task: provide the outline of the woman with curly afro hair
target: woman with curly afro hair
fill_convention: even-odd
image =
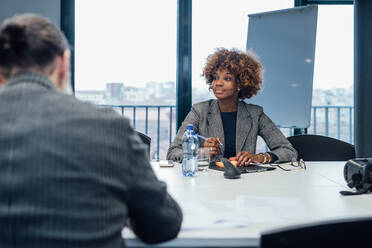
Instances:
[[[194,105],[182,124],[171,146],[168,150],[167,159],[178,161],[182,161],[182,151],[181,140],[187,124],[193,124],[195,132],[204,137],[209,137],[205,140],[200,140],[201,146],[210,147],[212,155],[217,159],[221,156],[236,160],[238,166],[246,166],[252,163],[263,163],[291,161],[293,158],[297,158],[297,152],[277,127],[263,111],[263,108],[257,105],[247,104],[243,100],[248,99],[256,95],[261,89],[263,81],[262,72],[262,66],[258,60],[251,54],[234,49],[230,50],[223,48],[218,48],[215,53],[208,56],[203,72],[206,82],[215,95],[216,99],[201,102]],[[262,137],[270,149],[267,153],[256,154],[256,144],[258,135]]]

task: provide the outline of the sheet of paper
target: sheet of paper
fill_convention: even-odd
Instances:
[[[243,195],[238,195],[235,201],[235,206],[236,216],[240,219],[244,219],[250,222],[278,222],[292,220],[300,220],[305,219],[307,215],[303,204],[300,199],[296,198],[268,197],[251,196]]]
[[[240,227],[233,221],[228,221],[226,217],[222,216],[231,203],[227,201],[225,205],[222,209],[222,211],[212,211],[204,204],[200,203],[194,203],[182,206],[183,211],[185,216],[184,221],[182,224],[182,231],[190,231],[200,229],[212,229]]]
[[[308,218],[304,207],[300,199],[294,198],[264,197],[242,195],[238,195],[234,200],[228,201],[224,201],[204,202],[203,205],[215,214],[215,221],[217,221],[237,227],[242,227],[247,226],[251,223],[268,223],[288,221],[300,221]]]

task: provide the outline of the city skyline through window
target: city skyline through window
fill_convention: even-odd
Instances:
[[[163,158],[170,141],[175,136],[175,108],[156,109],[134,108],[138,106],[153,105],[175,106],[176,100],[177,10],[177,1],[171,0],[154,1],[150,0],[127,1],[117,0],[92,0],[88,1],[75,1],[75,83],[76,95],[79,99],[101,105],[118,105],[135,106],[128,109],[116,109],[121,113],[133,120],[133,125],[139,130],[152,136],[152,151],[158,143],[163,151],[156,154],[152,153],[152,158],[159,156]],[[214,98],[201,75],[207,57],[218,47],[234,48],[245,50],[248,27],[248,14],[293,7],[293,0],[199,0],[193,1],[192,40],[192,97],[193,103],[208,99]],[[342,105],[353,106],[353,5],[319,5],[316,48],[315,52],[313,105]],[[308,130],[313,129],[321,134],[326,133],[323,123],[328,122],[320,117],[315,128],[313,122]],[[330,126],[338,116],[329,118]],[[343,125],[350,126],[348,116]],[[330,131],[328,135],[337,136],[334,132]],[[343,140],[350,141],[349,134]],[[318,114],[324,116],[323,112],[318,110]],[[146,117],[149,123],[145,124]],[[341,112],[342,119],[345,114]],[[160,126],[160,131],[156,130]],[[160,117],[161,121],[156,120]]]

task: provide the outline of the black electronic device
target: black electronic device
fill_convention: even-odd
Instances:
[[[224,177],[230,179],[236,179],[240,178],[241,174],[240,170],[235,167],[228,159],[223,157],[222,159],[221,157],[221,162],[223,163],[224,167]]]
[[[372,158],[361,158],[355,159],[348,160],[344,167],[344,177],[347,183],[350,188],[354,188],[358,191],[356,192],[341,191],[340,193],[344,195],[351,195],[367,193],[372,190]]]

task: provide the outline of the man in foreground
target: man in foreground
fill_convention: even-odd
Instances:
[[[82,103],[66,92],[70,91],[68,79],[70,54],[66,40],[61,32],[47,20],[37,15],[27,14],[7,19],[0,29],[0,88],[0,247],[111,247],[123,247],[122,228],[128,224],[140,239],[148,243],[162,242],[176,237],[180,229],[182,218],[182,214],[178,205],[167,192],[165,184],[157,179],[150,165],[145,146],[130,126],[128,120],[121,117],[112,110],[99,109],[88,103]]]

